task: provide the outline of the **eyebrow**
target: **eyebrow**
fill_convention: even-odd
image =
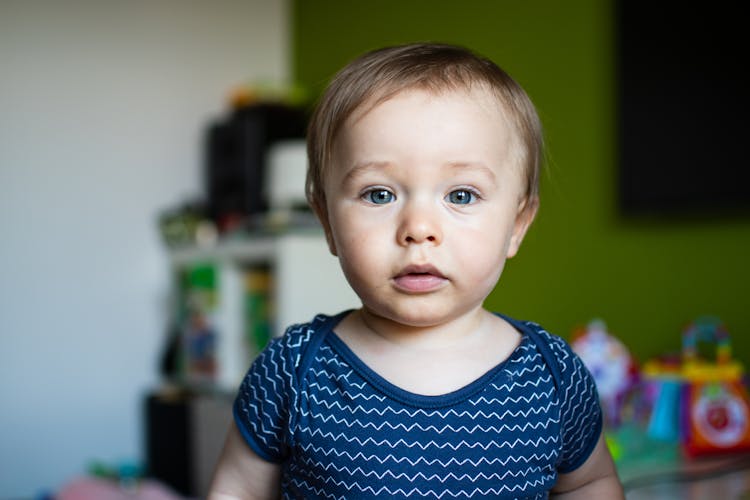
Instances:
[[[494,171],[481,162],[467,161],[449,161],[442,166],[451,170],[457,173],[461,172],[472,171],[477,172],[486,177],[495,185],[497,185],[497,180]],[[393,165],[390,161],[366,161],[359,163],[355,163],[344,177],[343,182],[345,185],[370,172],[377,171],[382,171]]]
[[[497,185],[497,181],[495,172],[482,162],[475,162],[471,161],[467,162],[459,161],[449,162],[445,165],[452,170],[464,172],[467,171],[475,171],[485,176],[495,185]]]
[[[343,182],[344,185],[352,182],[361,176],[373,171],[381,171],[392,165],[390,162],[384,161],[366,161],[354,164],[344,177]]]

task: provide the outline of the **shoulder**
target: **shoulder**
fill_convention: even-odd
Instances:
[[[591,377],[582,361],[574,352],[566,340],[559,336],[548,331],[537,323],[531,321],[517,320],[504,316],[502,317],[508,321],[526,337],[542,357],[552,372],[558,387],[568,385],[574,379],[581,378],[586,379],[587,383],[594,383],[589,381]]]
[[[560,365],[568,366],[576,363],[577,356],[573,351],[569,344],[561,337],[548,331],[538,324],[530,321],[524,321],[523,323],[528,329],[526,333],[530,333],[532,338],[539,347],[540,342],[542,346],[548,348],[551,353]]]
[[[278,461],[287,454],[288,444],[285,440],[295,415],[299,379],[306,352],[314,352],[313,345],[320,342],[320,338],[324,337],[335,317],[319,315],[309,322],[290,326],[281,337],[274,338],[254,361],[241,383],[235,400],[234,409],[235,421],[240,432],[251,447],[259,456],[272,461]]]
[[[308,353],[316,350],[325,337],[347,312],[343,312],[335,315],[318,314],[308,322],[293,324],[287,328],[282,336],[272,340],[258,358],[281,358],[297,371],[304,362]]]
[[[558,468],[560,472],[570,472],[579,467],[591,453],[599,438],[603,423],[595,381],[582,361],[563,338],[550,333],[535,322],[507,319],[532,342],[553,374],[558,396],[560,412],[561,433],[563,440],[561,460]]]
[[[500,314],[498,314],[520,332],[524,337],[528,337],[537,348],[543,351],[549,351],[545,354],[553,355],[559,362],[564,363],[575,357],[575,355],[567,342],[561,337],[548,331],[539,324],[535,322],[526,320],[519,320]]]

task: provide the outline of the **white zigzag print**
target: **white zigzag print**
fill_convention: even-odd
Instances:
[[[415,409],[412,410],[403,408],[396,409],[389,407],[385,408],[381,411],[374,408],[366,408],[360,405],[344,407],[336,402],[330,407],[327,406],[328,402],[324,400],[322,401],[311,395],[311,397],[314,401],[322,406],[326,406],[329,410],[335,406],[342,411],[349,411],[352,416],[359,412],[366,414],[375,413],[382,417],[387,413],[394,415],[405,415],[411,417],[421,416],[430,417],[438,417],[442,418],[455,417],[460,418],[465,417],[489,419],[503,419],[511,417],[522,417],[527,418],[531,415],[537,415],[548,412],[550,408],[554,403],[551,400],[546,406],[532,407],[515,411],[508,409],[504,413],[490,412],[485,413],[482,409],[471,412],[465,410],[460,412],[451,408],[446,411]],[[303,416],[314,418],[316,417],[303,409],[299,410]],[[511,398],[507,398],[506,402],[514,402]]]
[[[356,490],[376,496],[386,494],[385,498],[395,498],[419,496],[425,498],[433,497],[439,499],[444,497],[461,498],[477,498],[481,496],[494,498],[505,493],[523,490],[522,486],[517,485],[510,487],[486,488],[488,489],[475,488],[470,491],[453,491],[445,490],[438,492],[430,490],[426,491],[416,487],[408,490],[402,488],[390,489],[386,486],[375,487],[368,485],[363,487],[357,482],[351,484],[326,478],[323,482],[335,484],[344,487],[347,491]],[[296,485],[305,487],[316,494],[316,497],[346,499],[351,497],[347,495],[338,496],[322,488],[309,487],[306,481],[292,480]],[[551,476],[547,476],[526,484],[531,488],[543,485],[546,480],[555,479]],[[535,499],[547,498],[546,494],[541,493],[532,497],[525,496],[522,498]]]
[[[265,458],[283,463],[282,489],[284,498],[316,498],[339,499],[364,498],[546,498],[560,470],[569,471],[581,464],[599,435],[602,420],[593,380],[566,343],[532,323],[512,323],[524,334],[520,347],[494,370],[447,398],[406,395],[369,370],[331,331],[340,317],[318,316],[310,323],[289,328],[284,337],[274,340],[253,364],[240,389],[235,405],[235,420],[253,449]]]
[[[348,428],[364,429],[370,429],[374,431],[381,431],[385,428],[395,431],[400,430],[408,432],[416,430],[423,432],[435,431],[438,435],[447,431],[455,433],[462,432],[472,433],[477,432],[489,433],[514,432],[525,431],[529,429],[547,429],[551,423],[558,424],[558,419],[549,418],[545,421],[518,423],[511,425],[504,424],[484,426],[476,424],[470,427],[466,425],[456,426],[446,424],[440,427],[429,425],[424,426],[418,423],[405,424],[400,422],[395,424],[388,421],[382,421],[378,424],[374,422],[363,422],[357,419],[349,422],[346,417],[338,418],[334,415],[311,415],[312,419],[311,425],[316,431],[320,424],[326,424],[332,422]],[[311,428],[301,428],[300,429],[303,433]],[[313,421],[318,420],[318,425]],[[511,412],[507,410],[506,414]]]
[[[423,456],[418,457],[416,460],[412,460],[408,457],[388,455],[382,457],[375,455],[365,456],[361,451],[354,455],[345,450],[326,449],[309,444],[302,447],[305,452],[312,452],[326,456],[333,454],[338,458],[345,458],[351,461],[376,461],[381,463],[392,462],[396,464],[407,463],[411,466],[415,466],[420,464],[427,465],[438,465],[444,468],[454,465],[460,466],[469,464],[473,467],[484,465],[498,465],[505,466],[510,463],[531,463],[537,461],[546,461],[556,456],[556,452],[550,452],[547,454],[534,454],[526,456],[509,456],[504,460],[499,457],[490,458],[483,456],[476,460],[472,460],[468,458],[461,459],[453,457],[446,461],[442,461],[438,459],[429,459]]]

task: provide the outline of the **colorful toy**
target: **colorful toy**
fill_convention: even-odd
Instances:
[[[679,426],[680,394],[683,381],[681,374],[681,356],[662,356],[645,362],[642,371],[642,382],[640,388],[640,396],[646,407],[647,418],[646,431],[648,437],[657,441],[679,443]]]
[[[154,480],[144,479],[132,488],[122,488],[117,482],[101,478],[82,477],[75,479],[63,486],[61,490],[54,495],[54,500],[188,500],[173,491],[168,487]]]
[[[729,335],[723,324],[715,318],[705,317],[692,322],[684,331],[682,357],[677,359],[661,358],[650,361],[644,365],[643,371],[645,386],[653,391],[653,405],[647,432],[650,438],[665,441],[679,441],[684,453],[691,457],[712,454],[750,450],[750,398],[742,382],[743,366],[731,358],[731,344]],[[715,351],[714,360],[700,354],[701,346],[711,348]]]
[[[605,418],[605,423],[610,429],[619,426],[622,420],[622,409],[626,396],[634,387],[638,379],[638,373],[635,361],[623,343],[608,333],[606,325],[601,319],[594,319],[587,326],[574,332],[574,336],[571,346],[582,360],[595,379]]]
[[[683,334],[683,367],[682,371],[685,381],[682,391],[681,425],[683,446],[686,453],[691,456],[746,450],[750,450],[750,398],[742,382],[743,368],[739,362],[732,360],[729,335],[725,328],[718,320],[711,318],[703,318],[689,326]],[[716,361],[703,360],[698,354],[698,343],[702,340],[716,344]]]

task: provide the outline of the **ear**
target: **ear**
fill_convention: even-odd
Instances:
[[[534,219],[538,210],[539,204],[539,198],[535,196],[533,197],[524,197],[519,204],[519,205],[507,253],[507,258],[511,258],[516,255],[527,231]]]
[[[316,199],[309,204],[310,205],[320,222],[323,228],[329,250],[332,255],[337,256],[337,251],[332,234],[330,222],[328,216],[328,212],[324,201]]]

